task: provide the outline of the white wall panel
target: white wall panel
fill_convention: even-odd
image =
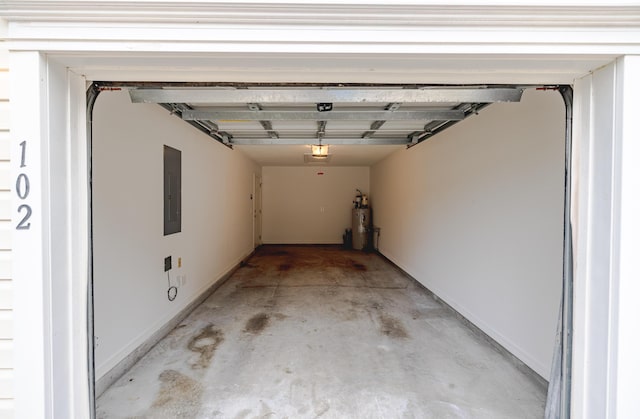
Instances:
[[[13,308],[13,287],[11,281],[11,240],[10,236],[11,200],[9,189],[11,178],[8,161],[9,163],[11,153],[10,134],[9,84],[9,57],[5,42],[0,42],[0,225],[0,248],[5,250],[0,250],[0,310],[9,310]],[[11,338],[14,334],[5,330],[4,335],[5,339],[0,340],[0,367],[6,372],[13,368],[13,342]],[[13,401],[9,399],[13,397],[13,387],[10,392],[0,389],[0,419],[13,417]],[[0,327],[4,328],[13,327],[12,317],[7,321],[0,321]],[[0,37],[6,34],[6,25],[0,21]],[[13,378],[9,383],[0,377],[0,387],[13,384]]]
[[[9,339],[13,337],[13,328],[12,330],[13,325],[12,323],[13,319],[13,315],[11,310],[0,310],[0,339]]]
[[[5,69],[9,68],[9,55],[8,50],[5,43],[3,42],[1,43],[0,44],[0,69]]]
[[[127,92],[103,92],[98,98],[94,111],[93,147],[94,275],[96,358],[96,378],[102,376],[253,250],[252,211],[252,176],[260,169],[240,152],[229,149],[188,125],[157,105],[131,104]],[[163,148],[165,144],[182,151],[182,232],[163,237]],[[172,255],[173,267],[170,273],[174,285],[178,274],[186,276],[186,284],[179,287],[176,301],[170,302],[167,298],[168,278],[163,269],[163,259]],[[182,258],[182,267],[178,268],[178,258]]]
[[[8,131],[1,131],[0,129],[0,160],[8,160],[10,157],[10,132]]]
[[[5,250],[11,250],[12,246],[13,239],[12,234],[12,226],[10,222],[6,221],[0,221],[0,251]]]
[[[0,310],[5,310],[13,308],[13,296],[12,291],[13,289],[11,280],[0,280]],[[1,356],[0,352],[0,363],[2,363]]]
[[[14,403],[12,399],[0,399],[0,419],[12,419],[15,417],[14,410]]]
[[[11,279],[12,265],[11,250],[0,250],[0,280],[4,280]]]
[[[0,191],[0,221],[11,221],[11,196],[9,191]]]
[[[10,120],[9,103],[7,100],[2,100],[1,96],[0,99],[0,130],[9,130],[10,125],[9,118]]]
[[[263,242],[283,244],[341,244],[344,230],[351,227],[351,211],[357,188],[367,195],[369,191],[369,167],[330,167],[309,166],[305,167],[263,167]]]
[[[0,399],[9,399],[13,397],[14,393],[13,389],[14,375],[13,370],[9,369],[0,369]]]
[[[4,70],[1,63],[0,64],[0,100],[7,100],[9,97],[9,75],[8,71]]]
[[[11,175],[10,170],[11,172],[10,166],[8,161],[0,161],[0,191],[7,191],[11,190]]]
[[[373,167],[371,177],[374,223],[381,228],[379,244],[380,251],[429,288],[544,377],[549,376],[562,281],[564,151],[564,106],[560,93],[527,91],[519,104],[495,104],[444,132],[413,148],[397,152]]]
[[[9,166],[10,146],[9,119],[9,73],[5,70],[8,66],[8,55],[4,45],[0,44],[0,169],[0,213],[0,221],[4,221],[0,236],[0,247],[10,249],[10,239],[7,229],[11,216],[11,196],[8,190],[11,178]],[[13,306],[12,284],[10,280],[11,273],[10,252],[1,252],[0,257],[0,310],[10,310]],[[11,348],[13,343],[9,340],[0,341],[0,368],[11,368],[13,364]],[[0,407],[0,417],[3,411]]]
[[[13,341],[9,339],[0,339],[0,369],[8,369],[13,367],[13,361],[12,363],[13,355]]]

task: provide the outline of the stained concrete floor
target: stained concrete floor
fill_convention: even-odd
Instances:
[[[418,285],[377,255],[328,247],[262,246],[248,262],[97,400],[97,418],[519,418],[542,418],[544,409],[545,389],[469,328]]]

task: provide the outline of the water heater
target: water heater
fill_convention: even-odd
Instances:
[[[352,238],[353,248],[357,250],[362,250],[368,247],[369,243],[368,242],[369,230],[371,225],[370,212],[370,208],[352,208]]]

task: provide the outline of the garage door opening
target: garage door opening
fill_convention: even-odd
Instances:
[[[134,85],[95,84],[97,90],[125,89],[100,94],[93,119],[94,338],[98,394],[106,388],[174,327],[253,252],[256,242],[256,185],[262,189],[262,243],[270,246],[295,244],[334,245],[341,243],[356,188],[369,195],[375,225],[380,231],[379,252],[405,271],[544,379],[549,379],[558,308],[563,291],[563,245],[565,190],[565,119],[560,94],[518,86],[254,86]],[[165,237],[156,234],[162,199],[161,186],[163,144],[182,152],[182,232]],[[332,160],[304,162],[313,145],[328,145]],[[557,111],[551,121],[536,119],[548,105]],[[167,301],[166,286],[177,287],[176,301]],[[526,97],[521,103],[487,104],[512,101],[512,93]],[[373,314],[366,314],[373,325],[385,323]],[[132,104],[130,100],[162,104],[166,111],[154,104]],[[536,348],[537,333],[548,337]],[[265,313],[264,321],[275,319],[276,313]],[[204,327],[189,330],[197,335],[208,330]],[[165,257],[171,257],[171,267],[165,272]],[[377,313],[375,300],[366,313]],[[214,102],[207,99],[212,91],[218,95]],[[299,254],[299,248],[281,251]],[[206,342],[217,342],[212,334]]]

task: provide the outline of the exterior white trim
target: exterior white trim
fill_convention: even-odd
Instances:
[[[596,6],[579,6],[575,1],[563,5],[534,5],[524,2],[508,5],[503,2],[459,2],[455,7],[429,2],[354,2],[344,5],[330,0],[303,4],[286,1],[228,2],[171,2],[33,1],[7,1],[0,14],[8,20],[8,48],[14,51],[41,51],[55,56],[76,72],[96,80],[274,81],[384,83],[491,83],[550,84],[569,83],[625,54],[640,54],[640,6],[627,2]]]
[[[44,21],[134,22],[138,24],[142,22],[188,22],[260,25],[258,24],[310,24],[314,26],[330,25],[365,26],[437,27],[441,26],[518,27],[531,25],[553,27],[591,27],[602,28],[620,26],[628,27],[638,24],[639,12],[635,1],[555,1],[550,0],[528,1],[432,1],[352,0],[348,2],[337,0],[320,0],[303,2],[294,0],[265,1],[261,0],[209,1],[59,1],[7,0],[4,5],[11,20]]]
[[[576,417],[614,417],[632,408],[633,393],[626,389],[639,374],[632,327],[637,317],[637,288],[632,281],[637,270],[633,235],[615,233],[614,227],[634,232],[636,156],[592,153],[592,139],[604,147],[615,138],[635,153],[632,143],[638,131],[628,115],[636,115],[638,106],[627,97],[617,100],[612,121],[602,121],[605,104],[593,92],[590,73],[624,55],[640,54],[640,6],[636,0],[607,2],[595,1],[466,1],[430,2],[356,1],[344,6],[340,0],[316,1],[307,5],[294,1],[196,1],[183,3],[164,1],[6,1],[0,5],[0,16],[8,21],[8,47],[11,51],[12,177],[20,173],[18,143],[27,138],[33,146],[32,195],[39,227],[14,238],[16,417],[85,418],[89,404],[86,386],[86,319],[84,315],[88,241],[86,134],[83,130],[84,80],[148,80],[325,81],[467,83],[576,83],[574,146],[580,151],[574,216],[576,231],[576,330],[574,390],[572,403]],[[590,299],[599,281],[605,281],[614,305],[607,305],[606,325],[592,321],[603,307]],[[630,71],[638,67],[636,57],[625,71],[623,84],[604,78],[599,90],[607,96],[636,83]],[[609,185],[618,195],[614,198],[600,194],[594,174],[596,167],[608,167]],[[607,385],[599,397],[590,392],[604,375]],[[597,214],[615,218],[617,224],[604,226]],[[599,237],[607,237],[608,246],[593,242]],[[604,264],[610,268],[604,276],[596,273]],[[602,338],[607,343],[604,354],[598,345]],[[593,127],[605,127],[604,132],[593,133]]]
[[[50,226],[47,212],[49,169],[47,160],[49,132],[44,119],[49,110],[43,94],[47,91],[45,62],[37,51],[10,55],[10,68],[22,68],[21,74],[11,70],[12,95],[10,99],[12,107],[12,160],[12,180],[24,173],[29,179],[30,191],[24,200],[14,198],[12,212],[13,228],[26,212],[17,212],[19,205],[29,205],[33,212],[30,230],[13,231],[14,312],[14,357],[16,410],[24,417],[42,418],[51,408],[52,400],[51,393],[53,385],[51,373],[53,352],[51,347],[50,300]],[[18,139],[26,140],[25,167],[21,167],[22,151]],[[26,389],[30,389],[31,397],[24,398]],[[23,119],[29,111],[31,118]],[[18,89],[22,94],[16,95]]]
[[[12,137],[12,178],[15,182],[22,173],[28,176],[30,189],[23,200],[14,189],[12,206],[14,298],[14,337],[15,399],[16,417],[40,418],[45,417],[86,418],[89,404],[88,376],[87,289],[89,266],[89,230],[85,87],[85,80],[37,52],[12,52],[10,56],[10,67],[21,71],[11,71]],[[18,211],[21,205],[29,205],[32,211],[29,229],[21,230],[15,229],[26,211]],[[26,141],[25,166],[22,166],[22,141]]]
[[[27,1],[7,1],[0,14],[10,21],[9,36],[11,50],[82,51],[135,51],[161,52],[173,50],[167,43],[174,44],[179,52],[284,52],[406,54],[410,53],[449,54],[597,54],[618,55],[630,53],[630,48],[640,51],[640,7],[633,1],[619,1],[597,6],[595,2],[536,3],[526,2],[466,2],[444,6],[435,2],[352,1],[350,5],[332,1],[317,1],[304,4],[287,1],[222,2],[218,1],[180,2],[158,1],[113,2],[93,1]]]
[[[637,414],[637,393],[631,383],[636,380],[640,369],[640,337],[638,333],[637,321],[640,317],[640,305],[637,300],[640,290],[640,262],[637,256],[640,245],[640,222],[638,216],[640,212],[640,164],[640,121],[637,117],[638,108],[636,99],[640,93],[640,56],[628,56],[618,60],[618,90],[616,107],[617,113],[615,139],[617,146],[616,162],[617,172],[614,181],[614,244],[612,254],[615,262],[612,271],[614,278],[611,320],[612,334],[610,351],[610,396],[608,413],[610,417],[632,417]]]

